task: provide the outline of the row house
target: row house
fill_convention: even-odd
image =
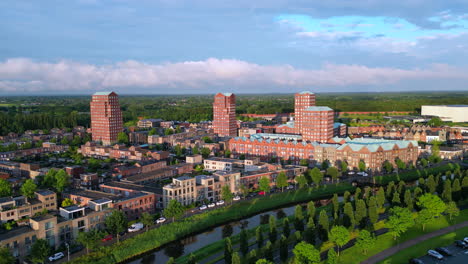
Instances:
[[[384,161],[387,160],[394,163],[396,158],[400,158],[403,162],[410,163],[414,163],[418,157],[418,143],[415,141],[372,139],[359,138],[354,140],[350,139],[334,138],[330,140],[330,144],[321,144],[313,142],[300,141],[296,139],[289,139],[237,138],[232,138],[229,143],[229,147],[234,157],[238,157],[242,154],[251,157],[259,157],[263,160],[267,161],[273,159],[278,159],[289,160],[294,164],[298,164],[301,159],[304,159],[316,162],[328,161],[334,164],[339,161],[347,160],[348,165],[352,168],[358,166],[360,160],[364,160],[368,168],[376,169],[380,169]]]

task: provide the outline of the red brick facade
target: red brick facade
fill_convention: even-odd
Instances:
[[[109,145],[117,141],[117,134],[123,130],[123,124],[122,115],[119,104],[118,95],[114,92],[104,92],[102,93],[96,93],[92,96],[92,100],[90,104],[91,115],[91,119],[92,137],[93,141],[101,141],[105,145]]]
[[[220,136],[237,136],[237,125],[235,111],[236,108],[235,103],[235,95],[231,93],[219,93],[214,96],[213,111],[213,126],[214,132]]]

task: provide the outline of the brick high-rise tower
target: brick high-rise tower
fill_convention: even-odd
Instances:
[[[237,136],[237,125],[235,111],[236,108],[235,103],[235,95],[231,93],[219,93],[214,96],[213,111],[213,123],[214,133],[216,133],[220,136],[230,136],[234,137]]]
[[[304,140],[321,142],[326,142],[333,137],[334,121],[334,112],[331,108],[324,106],[312,106],[307,108],[302,111],[302,117],[303,121],[302,126],[300,130],[301,135]]]
[[[311,92],[307,91],[302,91],[304,92],[296,93],[295,96],[295,120],[294,125],[297,132],[297,133],[301,133],[303,124],[304,122],[304,110],[310,107],[315,106],[315,94]]]
[[[109,145],[116,142],[117,140],[118,133],[123,131],[123,122],[122,115],[119,103],[118,96],[115,92],[98,92],[93,95],[90,105],[91,113],[91,123],[92,137],[93,141],[101,141],[103,145]]]

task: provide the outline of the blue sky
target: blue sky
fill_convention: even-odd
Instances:
[[[462,0],[448,1],[425,1],[421,0],[391,1],[376,0],[362,1],[332,0],[325,1],[287,0],[230,1],[212,0],[146,0],[50,0],[32,1],[2,0],[0,7],[0,94],[87,94],[100,90],[114,90],[120,93],[213,93],[219,91],[242,93],[287,93],[306,89],[318,92],[361,91],[468,90],[468,3]]]

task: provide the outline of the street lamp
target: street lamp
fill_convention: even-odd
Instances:
[[[68,242],[65,242],[65,244],[67,248],[67,260],[69,263],[70,259],[70,251]]]

